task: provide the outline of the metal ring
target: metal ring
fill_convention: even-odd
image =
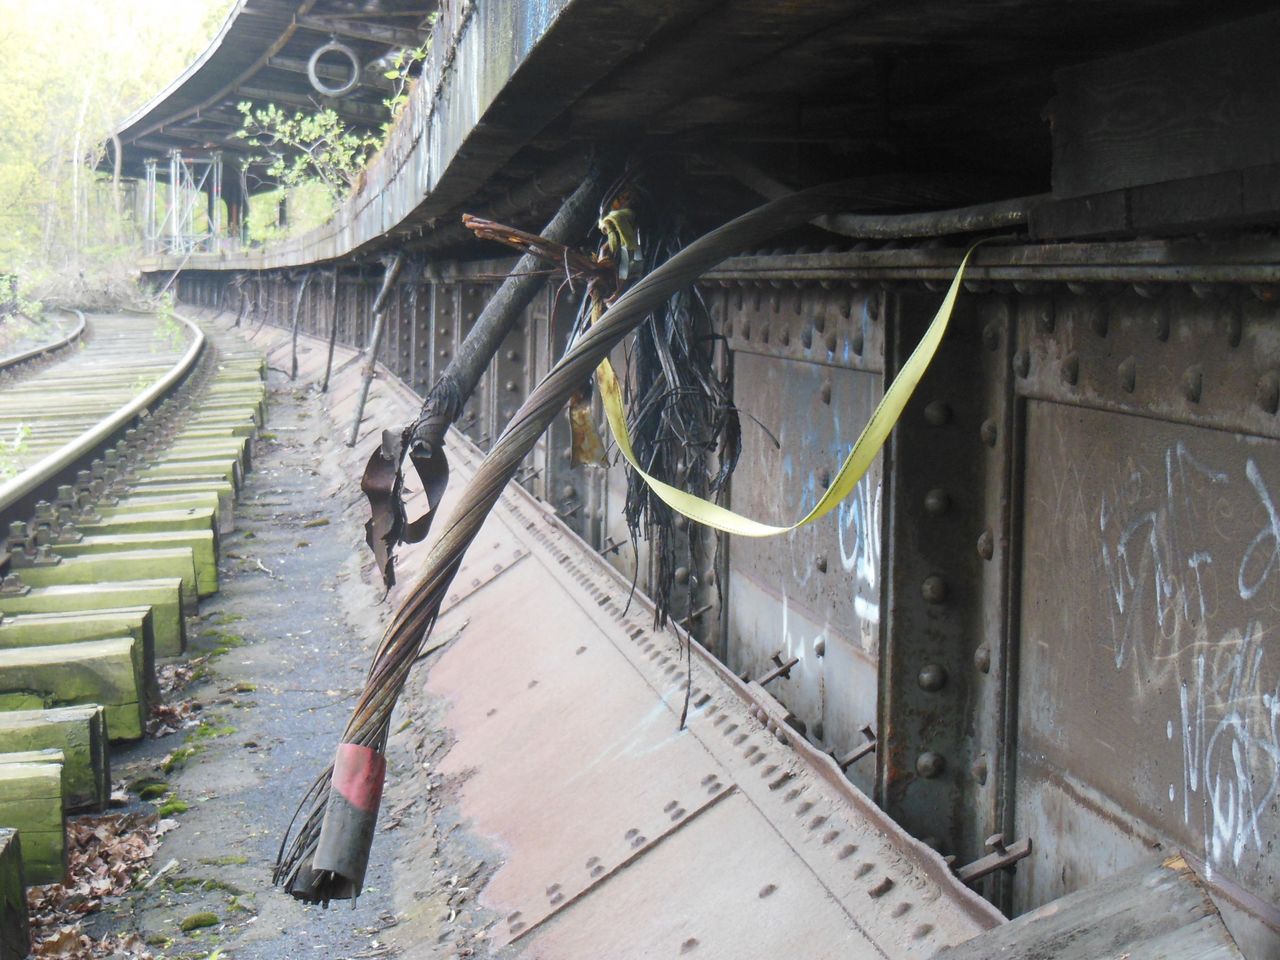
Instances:
[[[348,45],[332,40],[314,51],[309,59],[307,72],[310,83],[316,91],[323,95],[331,97],[342,97],[354,90],[360,81],[361,65],[355,52]],[[319,61],[326,53],[336,52],[346,57],[351,66],[351,76],[343,85],[333,87],[327,86],[320,78],[317,71]]]

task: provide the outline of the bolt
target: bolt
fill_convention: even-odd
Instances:
[[[1073,352],[1064,357],[1060,365],[1060,375],[1063,382],[1073,386],[1078,382],[1079,370],[1079,359],[1077,354]]]
[[[1121,385],[1124,390],[1129,393],[1133,393],[1136,386],[1136,360],[1132,355],[1121,362],[1118,368],[1118,373]]]
[[[944,579],[937,575],[931,575],[923,581],[921,589],[923,598],[929,603],[938,604],[946,600],[948,593],[948,588]]]
[[[1261,376],[1257,383],[1255,396],[1258,406],[1268,413],[1275,415],[1280,407],[1280,376],[1274,371],[1269,371]]]
[[[924,409],[924,418],[929,425],[937,427],[947,424],[951,419],[951,407],[944,401],[932,401]]]
[[[988,447],[995,447],[998,437],[998,428],[994,419],[985,419],[981,425],[980,430],[980,436],[982,440]]]
[[[1197,405],[1201,401],[1203,382],[1203,368],[1199,365],[1194,365],[1185,371],[1182,380],[1182,386],[1183,394],[1187,401]]]
[[[940,516],[948,510],[950,505],[950,498],[946,491],[935,487],[927,492],[924,499],[924,507],[927,513],[934,516]]]
[[[917,678],[919,687],[928,692],[936,692],[945,686],[947,679],[947,672],[940,664],[930,664],[923,666],[920,670]]]
[[[977,647],[974,653],[974,662],[976,667],[981,673],[986,674],[990,673],[991,663],[991,654],[989,644],[983,643]]]
[[[944,757],[933,751],[925,751],[918,756],[916,763],[916,769],[919,776],[926,779],[935,779],[944,772],[946,766]]]

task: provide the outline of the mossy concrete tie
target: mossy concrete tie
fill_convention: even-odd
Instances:
[[[0,754],[0,827],[16,829],[20,835],[24,877],[28,884],[62,883],[66,873],[65,852],[64,813],[62,793],[62,764],[57,762],[16,760],[9,762]]]
[[[216,497],[219,533],[234,531],[234,511],[235,489],[232,484],[219,480],[202,479],[174,482],[147,482],[132,485],[128,494],[114,506],[102,505],[97,509],[102,516],[124,509],[163,509],[159,505],[171,501],[175,504],[189,498],[211,495]],[[210,505],[208,500],[192,501],[202,505]]]
[[[209,460],[181,461],[169,462],[162,457],[137,472],[135,482],[143,486],[148,481],[172,482],[182,479],[219,480],[232,484],[237,491],[242,483],[242,476],[238,460],[234,458],[220,458]]]
[[[26,895],[26,883],[23,872],[21,857],[21,841],[16,830],[0,828],[0,958],[21,958],[29,954],[31,944]]]
[[[104,709],[94,705],[35,710],[0,712],[0,751],[11,753],[48,749],[61,750],[64,759],[62,776],[64,803],[67,810],[102,809],[109,800],[111,789],[109,750]]]
[[[113,740],[134,740],[142,737],[145,720],[145,699],[140,696],[140,679],[138,675],[132,637],[120,637],[53,646],[24,647],[0,651],[0,708],[11,705],[18,709],[30,709],[34,706],[101,705],[104,709],[109,738]]]
[[[76,584],[82,585],[100,582],[166,579],[176,578],[182,581],[183,611],[194,612],[198,595],[194,553],[189,547],[160,549],[125,551],[63,558],[61,562],[53,565],[26,567],[17,571],[23,583],[35,587]]]
[[[20,615],[0,621],[0,649],[35,646],[52,646],[128,635],[135,640],[134,654],[137,658],[141,687],[148,701],[159,701],[160,695],[155,669],[155,645],[151,608],[146,606],[100,610],[76,611]]]
[[[201,508],[190,507],[185,509],[149,510],[139,508],[126,512],[117,511],[111,516],[103,516],[101,520],[77,525],[76,529],[87,538],[121,534],[145,534],[188,531],[209,531],[217,533],[216,511],[207,507]]]
[[[194,530],[152,533],[87,536],[78,542],[53,544],[51,548],[54,553],[65,558],[74,558],[89,555],[187,547],[193,552],[197,596],[204,597],[216,593],[218,586],[217,560],[218,556],[216,537],[212,530]]]
[[[185,650],[185,620],[183,615],[181,579],[168,579],[62,585],[31,589],[22,594],[0,595],[0,614],[13,615],[85,611],[140,606],[150,608],[156,658],[176,657]]]

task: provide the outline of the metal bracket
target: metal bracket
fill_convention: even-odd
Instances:
[[[1029,836],[1006,847],[1003,833],[997,833],[987,838],[985,846],[993,852],[955,871],[956,875],[962,882],[972,883],[998,870],[1011,868],[1018,861],[1030,855],[1032,851],[1032,842]]]
[[[777,653],[773,654],[771,658],[775,665],[775,668],[762,676],[756,681],[760,686],[764,686],[772,681],[781,677],[788,678],[791,669],[799,663],[798,658],[792,658],[784,663],[781,657],[781,650]]]
[[[871,725],[863,725],[859,730],[868,741],[856,747],[843,757],[836,757],[836,762],[842,771],[846,771],[853,763],[875,751],[877,747],[877,737]]]

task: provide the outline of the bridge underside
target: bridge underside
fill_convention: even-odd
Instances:
[[[1275,46],[1280,19],[1257,5],[980,3],[546,2],[445,5],[420,84],[361,188],[320,230],[256,250],[145,261],[143,269],[187,303],[303,334],[305,374],[329,337],[358,350],[369,344],[386,254],[405,258],[383,308],[382,377],[422,397],[444,372],[513,264],[460,228],[463,211],[539,231],[595,158],[638,169],[638,201],[691,239],[783,188],[866,177],[866,207],[908,212],[1030,196],[1012,241],[977,251],[945,343],[879,459],[833,519],[771,540],[692,538],[670,591],[646,543],[630,544],[624,470],[573,466],[569,423],[559,418],[540,441],[505,501],[499,556],[478,541],[441,637],[471,621],[426,682],[451,704],[457,766],[478,769],[461,812],[484,838],[514,851],[492,893],[494,904],[539,903],[502,928],[515,941],[557,908],[542,891],[558,884],[567,902],[596,884],[588,866],[576,887],[519,859],[521,833],[554,820],[509,798],[539,791],[529,757],[557,751],[557,775],[584,793],[544,798],[655,842],[669,832],[721,877],[754,876],[730,851],[811,842],[787,836],[795,811],[758,813],[779,797],[755,791],[752,756],[716,757],[728,800],[709,793],[693,754],[725,748],[723,736],[674,738],[669,705],[682,697],[674,646],[654,661],[608,619],[643,621],[644,603],[615,618],[630,585],[658,596],[708,653],[697,665],[722,716],[784,734],[758,749],[762,762],[813,780],[854,832],[886,814],[885,835],[974,928],[943,940],[896,943],[889,955],[923,954],[978,933],[983,910],[932,873],[948,855],[959,868],[1029,838],[1031,855],[972,884],[1011,917],[1180,853],[1202,880],[1247,957],[1275,956],[1280,876],[1271,840],[1280,828],[1280,666],[1267,633],[1280,599],[1276,490],[1280,485],[1280,256]],[[746,515],[780,523],[807,511],[929,322],[969,240],[865,240],[840,220],[802,228],[721,264],[699,281],[716,360],[743,418],[744,449],[726,503]],[[552,276],[518,317],[456,423],[464,458],[484,452],[569,343],[579,299]],[[578,912],[609,911],[608,890],[635,884],[634,898],[671,880],[658,849],[615,877],[623,855],[603,858],[609,880]],[[511,624],[514,608],[539,610],[553,587],[573,593],[582,623],[561,632]],[[624,788],[671,820],[651,828],[603,817]],[[369,409],[363,443],[413,412],[404,399]],[[603,857],[565,814],[565,856]],[[612,667],[573,654],[593,629]],[[698,802],[643,791],[680,782]],[[549,714],[520,705],[536,679]],[[846,758],[868,740],[876,747],[841,769],[823,757]],[[276,331],[275,365],[288,368],[288,342]]]

